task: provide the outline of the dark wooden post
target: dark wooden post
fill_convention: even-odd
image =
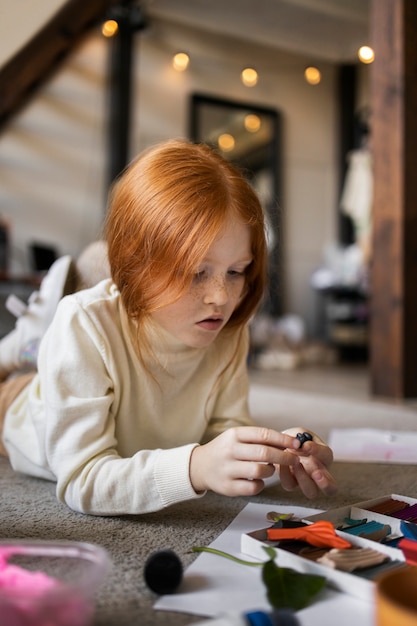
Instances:
[[[374,168],[373,242],[372,247],[370,356],[371,390],[374,395],[396,398],[417,397],[417,2],[413,0],[371,0],[371,42],[375,50],[375,60],[371,69],[371,140]]]
[[[112,8],[109,16],[117,21],[119,26],[117,34],[111,39],[109,82],[109,94],[110,98],[108,138],[109,152],[109,169],[108,180],[109,186],[127,164],[129,160],[132,94],[132,82],[134,55],[134,34],[145,27],[145,19],[140,7],[131,0],[122,0],[120,4]]]

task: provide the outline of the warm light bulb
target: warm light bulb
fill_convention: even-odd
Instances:
[[[253,114],[249,114],[245,116],[244,122],[244,126],[247,131],[253,133],[258,132],[261,126],[261,121],[258,115]]]
[[[320,83],[321,81],[321,73],[319,69],[318,68],[313,66],[310,66],[305,69],[304,74],[305,78],[308,83],[312,85],[316,85]]]
[[[371,47],[367,46],[361,46],[358,51],[358,56],[360,61],[366,64],[369,64],[373,62],[375,58],[375,54],[373,49]]]
[[[182,52],[178,52],[180,53],[175,54],[172,62],[174,69],[181,72],[186,70],[188,66],[190,61],[189,57],[186,53]]]
[[[224,152],[229,152],[233,150],[235,145],[235,140],[233,136],[231,134],[227,133],[222,133],[218,138],[218,145],[220,149]]]
[[[245,68],[241,73],[241,79],[243,84],[248,87],[252,87],[256,85],[258,81],[258,74],[256,70],[252,68]]]
[[[111,19],[105,21],[102,26],[102,32],[103,36],[107,37],[111,37],[115,35],[117,33],[118,29],[118,24],[116,20]]]

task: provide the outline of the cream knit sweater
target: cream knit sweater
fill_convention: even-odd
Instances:
[[[41,344],[37,376],[15,401],[6,415],[4,441],[14,470],[56,481],[58,498],[76,511],[99,515],[137,514],[158,510],[171,504],[200,496],[193,490],[189,477],[189,462],[193,448],[231,426],[251,424],[247,403],[248,385],[246,365],[248,339],[247,330],[223,331],[208,348],[189,348],[161,329],[149,328],[151,343],[161,365],[148,363],[154,377],[149,374],[136,353],[133,343],[134,322],[128,318],[122,305],[119,292],[109,279],[94,287],[66,297],[60,302],[56,315]]]

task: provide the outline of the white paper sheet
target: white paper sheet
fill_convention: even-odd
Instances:
[[[241,565],[219,556],[202,552],[186,571],[182,585],[177,593],[161,597],[154,605],[155,609],[193,614],[200,617],[195,621],[201,621],[201,616],[214,617],[226,612],[238,612],[243,613],[255,610],[272,611],[266,597],[265,588],[261,579],[261,568]],[[326,589],[319,600],[296,614],[302,626],[347,626],[357,624],[361,626],[374,626],[374,610],[372,604],[341,593]],[[241,534],[267,526],[266,513],[273,508],[285,513],[290,512],[302,517],[319,513],[319,510],[310,508],[261,505],[249,503],[228,527],[210,546],[247,560],[252,560],[240,552]]]
[[[340,461],[397,463],[413,464],[417,463],[417,432],[411,431],[396,431],[367,428],[359,429],[331,429],[328,444],[332,448],[335,460]]]

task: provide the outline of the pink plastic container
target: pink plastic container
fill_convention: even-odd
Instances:
[[[103,548],[89,543],[62,541],[4,540],[0,543],[0,626],[89,626],[92,622],[95,606],[95,594],[110,566],[110,560],[108,554]]]

